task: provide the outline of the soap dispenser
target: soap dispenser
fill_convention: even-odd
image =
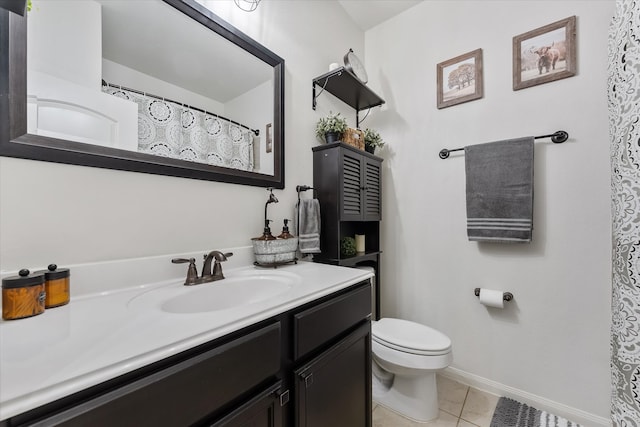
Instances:
[[[277,238],[272,235],[272,233],[268,223],[272,221],[268,219],[265,219],[265,225],[264,227],[262,236],[261,236],[255,239],[258,240],[274,240]]]
[[[267,191],[269,191],[269,198],[265,204],[264,215],[264,227],[262,236],[254,239],[257,240],[275,240],[276,238],[272,234],[268,223],[272,221],[267,218],[267,208],[270,203],[278,203],[278,200],[273,193],[273,188],[267,188]]]
[[[278,237],[278,238],[283,239],[289,239],[295,237],[290,233],[288,225],[289,219],[284,219],[284,223],[283,227],[282,232]]]

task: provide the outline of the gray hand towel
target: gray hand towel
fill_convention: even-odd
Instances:
[[[534,137],[526,137],[465,147],[466,192],[467,210],[467,233],[470,241],[504,242],[530,242],[532,238],[533,220],[533,169]]]
[[[320,226],[321,222],[320,211],[320,205],[317,199],[300,200],[300,207],[296,204],[295,227],[298,235],[300,252],[304,254],[321,253],[320,244]],[[299,227],[297,222],[299,216]]]

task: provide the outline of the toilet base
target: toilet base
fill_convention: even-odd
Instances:
[[[416,376],[405,376],[395,375],[392,386],[388,389],[374,376],[373,381],[381,384],[374,384],[373,401],[382,405],[404,416],[419,422],[427,422],[436,419],[439,414],[436,375],[435,371]]]

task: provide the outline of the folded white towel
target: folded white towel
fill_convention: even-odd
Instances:
[[[300,252],[304,254],[321,253],[320,244],[320,226],[321,222],[320,211],[320,205],[317,199],[300,200],[300,205],[296,204],[296,210],[294,218],[294,227],[299,239],[299,246]],[[299,227],[297,222],[299,217]]]

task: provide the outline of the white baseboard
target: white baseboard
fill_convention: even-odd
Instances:
[[[461,370],[456,368],[449,367],[438,374],[458,382],[499,396],[507,397],[526,404],[535,408],[580,424],[586,427],[611,427],[612,423],[610,419],[595,415],[548,399],[537,395],[505,385]]]

